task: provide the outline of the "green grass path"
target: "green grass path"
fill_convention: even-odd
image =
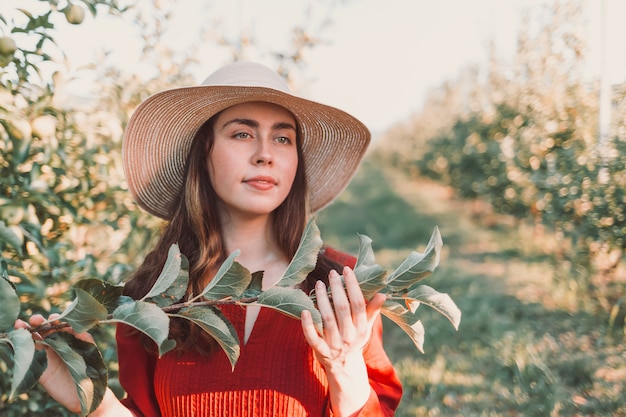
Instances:
[[[451,295],[464,314],[457,333],[445,318],[425,307],[419,308],[426,331],[425,354],[419,353],[408,337],[391,322],[385,322],[385,343],[403,381],[405,393],[397,416],[626,416],[626,356],[623,339],[608,336],[606,314],[581,311],[572,291],[556,283],[551,259],[538,250],[532,230],[515,226],[507,219],[487,216],[480,204],[456,200],[449,189],[422,179],[412,179],[392,170],[383,171],[368,160],[339,200],[319,214],[318,222],[325,242],[354,253],[358,246],[356,232],[370,236],[379,263],[391,270],[413,250],[423,251],[434,226],[439,226],[444,242],[444,249],[439,268],[424,283]]]

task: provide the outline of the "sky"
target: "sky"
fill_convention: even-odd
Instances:
[[[428,91],[449,79],[454,79],[465,66],[485,63],[489,43],[493,41],[499,56],[506,60],[512,56],[519,30],[521,9],[526,5],[541,4],[543,0],[345,0],[333,6],[330,25],[320,33],[326,42],[305,54],[306,67],[296,93],[301,96],[340,108],[361,119],[374,133],[381,132],[397,123],[404,121],[419,110]],[[171,31],[167,38],[173,47],[183,51],[199,45],[198,56],[202,64],[193,74],[198,83],[228,60],[228,56],[199,43],[200,30],[217,16],[221,21],[220,33],[235,38],[245,32],[254,38],[259,46],[276,50],[287,43],[292,28],[303,23],[314,24],[327,14],[317,6],[327,3],[314,0],[178,0],[172,16]],[[103,17],[93,20],[89,15],[82,25],[74,26],[66,25],[56,37],[76,67],[93,61],[95,54],[104,49],[111,51],[110,59],[130,71],[141,72],[143,63],[138,60],[141,42],[137,28],[130,23]],[[626,47],[622,41],[626,36],[623,21],[626,16],[626,0],[586,0],[585,15],[588,19],[589,74],[597,78],[602,71],[600,45],[606,46],[608,62],[606,73],[613,83],[626,80]],[[0,13],[17,3],[24,4],[29,0],[1,0]],[[305,14],[305,6],[312,6],[316,13]],[[263,61],[262,57],[252,55],[250,59]],[[607,11],[603,20],[602,7]]]

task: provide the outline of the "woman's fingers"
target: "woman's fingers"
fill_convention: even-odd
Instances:
[[[14,324],[14,329],[29,329],[36,328],[42,325],[47,320],[41,315],[37,314],[30,317],[28,322],[27,322],[18,318]],[[32,332],[33,336],[35,340],[39,340],[44,339],[42,335],[36,332]]]
[[[305,338],[314,351],[319,352],[321,355],[326,356],[328,355],[328,347],[325,341],[321,338],[316,329],[310,312],[304,309],[301,314],[301,322]]]
[[[84,341],[96,344],[91,334],[87,332],[78,334],[74,332],[72,328],[68,326],[60,329],[48,330],[47,331],[38,329],[44,326],[57,324],[56,323],[61,316],[58,312],[50,315],[47,320],[44,316],[37,314],[30,317],[28,322],[20,319],[16,320],[14,326],[17,330],[18,328],[29,329],[34,329],[39,331],[32,331],[33,337],[36,340],[42,340],[50,334],[59,331],[65,331],[73,334],[77,338]]]
[[[47,324],[50,325],[54,323],[60,316],[60,314],[55,313],[50,315],[47,319],[43,316],[39,314],[32,315],[29,321],[31,328],[36,328],[41,327]],[[41,338],[47,337],[52,331],[38,331],[35,335]]]
[[[352,342],[355,336],[355,318],[359,312],[355,309],[351,299],[349,299],[340,276],[336,273],[329,277],[331,292],[335,315],[334,319],[336,320],[338,331],[341,337],[341,343],[343,344]]]
[[[326,287],[323,282],[319,281],[316,284],[315,290],[318,306],[323,324],[323,339],[332,347],[338,347],[343,344],[336,318],[335,317],[335,311],[329,297]],[[341,280],[336,271],[331,271],[329,275],[329,280],[332,289],[333,280]]]
[[[23,329],[27,329],[31,326],[29,324],[24,321],[18,318],[14,324],[14,328],[16,329],[25,328]]]
[[[34,314],[36,315],[31,316],[29,320],[29,323],[31,327],[38,327],[42,325],[46,322],[46,320],[43,316],[39,314]]]
[[[365,300],[356,276],[351,268],[345,267],[343,271],[346,288],[350,303],[350,307],[352,312],[354,325],[360,330],[367,330],[368,324],[368,319]]]

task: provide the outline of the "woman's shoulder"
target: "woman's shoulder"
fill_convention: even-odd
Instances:
[[[354,269],[356,262],[356,257],[352,255],[329,246],[325,246],[322,250],[325,256],[334,261],[342,265],[347,266]]]

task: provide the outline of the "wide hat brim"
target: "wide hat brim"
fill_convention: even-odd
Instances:
[[[309,193],[309,209],[311,213],[317,212],[337,197],[349,183],[366,151],[371,138],[370,132],[364,124],[344,111],[271,88],[249,86],[202,85],[170,89],[153,95],[140,104],[131,117],[125,131],[123,145],[123,164],[130,192],[140,207],[152,214],[170,220],[184,183],[184,171],[193,138],[204,122],[222,110],[241,103],[258,101],[277,104],[289,110],[296,118],[302,138],[302,147]]]

